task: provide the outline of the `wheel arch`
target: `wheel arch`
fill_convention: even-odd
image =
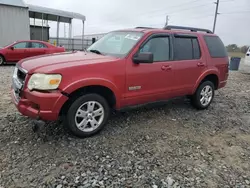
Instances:
[[[6,61],[6,60],[5,56],[1,53],[0,52],[0,56],[3,57],[4,61],[5,63]]]
[[[65,113],[74,100],[80,96],[91,93],[99,94],[100,95],[106,99],[110,107],[111,108],[115,108],[119,105],[117,100],[118,100],[116,95],[114,91],[110,88],[106,86],[102,85],[94,84],[96,85],[85,85],[76,89],[70,93],[67,93],[68,97],[68,99],[63,105],[60,111],[60,115],[66,114]]]
[[[196,83],[194,88],[193,89],[192,93],[196,93],[195,92],[199,86],[199,85],[205,81],[210,81],[214,84],[215,88],[215,90],[217,90],[219,86],[219,79],[218,72],[213,70],[209,71],[207,71],[207,72],[201,75]]]

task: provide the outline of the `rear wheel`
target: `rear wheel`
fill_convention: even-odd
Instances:
[[[0,66],[5,64],[5,60],[3,56],[1,54],[0,56]]]
[[[197,89],[195,93],[191,98],[191,101],[192,105],[198,109],[205,109],[209,107],[214,97],[214,84],[210,81],[206,81],[202,83],[201,83],[199,87]]]
[[[110,113],[110,109],[108,104],[106,100],[101,96],[97,94],[87,94],[83,96],[81,96],[74,101],[69,108],[64,123],[70,132],[79,137],[88,137],[93,135],[99,132],[105,125],[108,119]]]

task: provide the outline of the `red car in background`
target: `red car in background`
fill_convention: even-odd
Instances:
[[[17,62],[22,59],[26,58],[40,55],[56,53],[65,52],[65,48],[63,47],[57,47],[49,43],[42,41],[32,40],[29,40],[25,41],[18,41],[6,46],[2,48],[0,48],[0,65],[2,65],[9,62]]]

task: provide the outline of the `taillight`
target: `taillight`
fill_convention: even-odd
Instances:
[[[230,60],[228,58],[227,62],[226,73],[228,73],[230,68],[230,62],[229,64]]]

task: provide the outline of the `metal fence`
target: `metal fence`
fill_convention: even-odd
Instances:
[[[83,43],[82,40],[83,39],[69,38],[58,38],[58,45],[57,42],[57,38],[55,37],[50,37],[49,43],[53,44],[57,46],[61,46],[65,47],[65,48],[67,51],[82,50],[87,48],[92,44],[92,40],[90,39],[84,39]]]

